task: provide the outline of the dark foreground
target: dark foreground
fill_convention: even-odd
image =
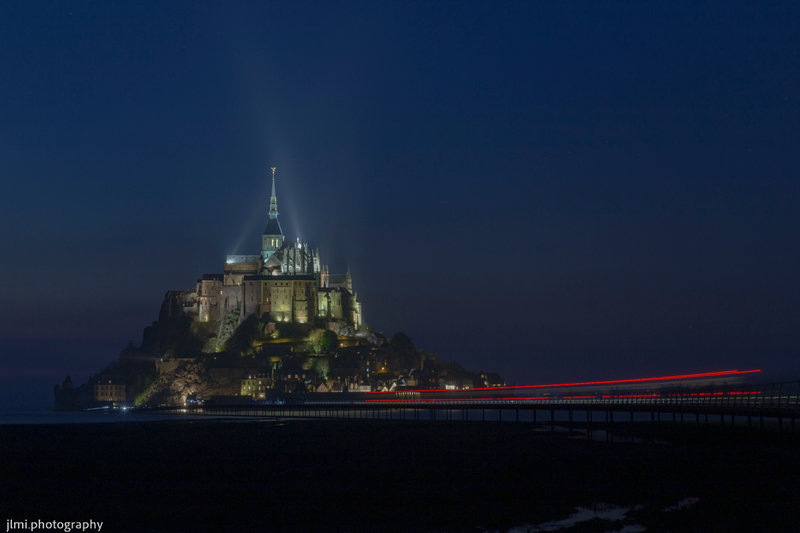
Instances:
[[[605,522],[597,519],[563,531],[614,531],[635,523],[651,531],[797,531],[800,526],[800,450],[797,440],[741,434],[685,433],[669,444],[606,444],[539,432],[526,424],[444,423],[385,421],[213,421],[209,420],[54,426],[0,426],[0,527],[8,520],[103,520],[103,531],[309,531],[468,531],[501,530],[565,518],[576,506],[600,503],[641,507],[629,512],[625,521]],[[696,504],[680,510],[664,511],[685,498],[699,498]]]

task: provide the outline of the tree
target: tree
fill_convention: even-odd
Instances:
[[[323,353],[328,353],[334,349],[337,345],[338,339],[334,332],[326,329],[321,333],[319,341],[319,347],[318,352]]]
[[[407,335],[402,332],[396,332],[391,338],[389,342],[389,346],[392,357],[391,366],[397,369],[410,369],[414,366],[414,362],[416,353],[416,349],[412,341]]]
[[[313,368],[316,373],[318,380],[323,381],[328,379],[328,375],[330,370],[330,360],[326,357],[315,357]]]
[[[405,333],[401,332],[397,332],[392,335],[390,342],[390,346],[399,354],[403,354],[414,353],[415,347],[410,337],[408,337]]]
[[[259,320],[255,315],[251,315],[242,322],[236,329],[230,337],[225,343],[225,350],[236,352],[243,354],[251,349],[254,341],[259,339],[260,335],[260,324]]]

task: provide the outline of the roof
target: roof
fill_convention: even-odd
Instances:
[[[267,268],[272,267],[277,267],[281,266],[282,262],[282,258],[279,257],[280,254],[277,252],[272,254],[271,254],[269,258],[266,262],[265,265]]]
[[[246,281],[255,281],[262,280],[266,281],[281,280],[315,280],[316,278],[314,274],[282,274],[280,275],[246,275],[242,278]]]
[[[250,255],[234,254],[230,254],[226,256],[226,264],[254,263],[259,263],[260,255]]]
[[[270,217],[268,221],[267,225],[263,233],[265,235],[283,235],[283,233],[278,220],[279,219]]]

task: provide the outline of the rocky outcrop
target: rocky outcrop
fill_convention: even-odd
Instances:
[[[157,362],[158,376],[143,403],[150,405],[181,405],[189,399],[207,399],[217,396],[234,396],[239,394],[241,389],[241,380],[246,378],[250,375],[257,375],[261,370],[255,367],[209,367],[204,359],[183,358]]]
[[[232,335],[241,321],[241,302],[239,302],[234,309],[227,313],[220,324],[219,330],[213,351],[219,352],[223,350],[226,342]]]
[[[171,365],[161,367],[157,378],[145,403],[152,405],[159,405],[163,404],[174,405],[181,405],[189,399],[199,397],[208,397],[211,390],[215,388],[215,383],[211,378],[203,364],[199,362],[182,360]]]

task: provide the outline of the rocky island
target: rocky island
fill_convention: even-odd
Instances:
[[[128,345],[114,361],[80,386],[74,386],[70,377],[54,387],[55,410],[74,410],[108,405],[147,406],[192,404],[207,401],[241,402],[276,401],[305,395],[424,388],[465,388],[498,386],[506,384],[497,373],[468,371],[456,362],[441,362],[436,355],[419,350],[408,336],[399,331],[388,338],[363,321],[363,313],[349,269],[343,274],[334,274],[320,259],[319,251],[304,241],[286,239],[280,224],[273,166],[268,220],[261,238],[260,254],[226,256],[222,273],[204,274],[190,290],[167,290],[157,320],[144,329],[141,345]]]

